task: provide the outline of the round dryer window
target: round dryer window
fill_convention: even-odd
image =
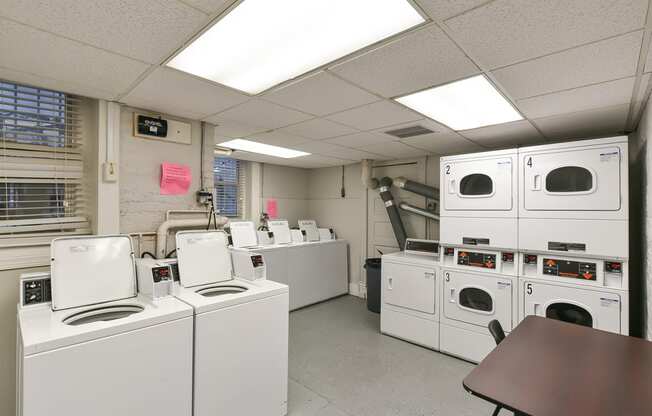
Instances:
[[[550,171],[546,176],[546,191],[554,193],[562,193],[585,192],[590,191],[593,187],[593,175],[588,169],[576,166],[565,166]]]
[[[488,195],[492,194],[493,190],[493,184],[492,180],[488,175],[475,173],[477,174],[471,174],[463,177],[460,182],[460,195],[475,196]]]
[[[568,303],[553,303],[546,308],[546,317],[549,318],[580,325],[589,327],[593,327],[593,319],[591,314],[585,309],[576,305]]]
[[[459,301],[460,305],[467,308],[484,312],[489,312],[493,311],[493,299],[489,293],[481,289],[473,287],[468,287],[461,290],[459,294]]]

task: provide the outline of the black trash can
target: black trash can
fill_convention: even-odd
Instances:
[[[380,313],[381,291],[381,258],[369,258],[365,261],[367,296],[367,307],[370,312]]]

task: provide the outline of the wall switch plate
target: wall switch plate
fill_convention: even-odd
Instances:
[[[118,163],[110,161],[103,163],[103,178],[104,182],[116,182],[118,179]]]

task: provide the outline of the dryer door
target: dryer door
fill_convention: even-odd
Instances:
[[[512,283],[510,279],[496,277],[489,275],[473,274],[449,270],[445,270],[443,274],[444,278],[444,307],[445,317],[467,323],[485,327],[494,319],[499,320],[505,331],[512,331],[512,296],[513,292]]]
[[[512,157],[492,158],[473,160],[449,161],[442,166],[444,182],[444,210],[502,211],[510,211],[513,207],[512,192],[514,184],[512,182],[513,175]]]
[[[383,295],[383,302],[392,305],[431,314],[435,314],[436,308],[435,297],[436,270],[430,268],[393,263],[384,261],[382,265]]]
[[[621,300],[619,295],[611,293],[549,284],[538,282],[526,281],[523,286],[524,292],[524,315],[535,315],[577,324],[620,334],[621,328],[620,324],[621,312]]]
[[[600,148],[564,149],[543,153],[524,153],[521,157],[523,180],[524,209],[528,210],[595,211],[618,211],[621,207],[620,173],[621,167],[621,152],[619,147],[602,147]]]

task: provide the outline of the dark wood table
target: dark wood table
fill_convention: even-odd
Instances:
[[[483,360],[463,381],[464,388],[475,395],[514,412],[535,416],[579,416],[652,415],[652,343],[641,339],[623,336],[541,317],[529,316],[520,323],[502,343]]]

